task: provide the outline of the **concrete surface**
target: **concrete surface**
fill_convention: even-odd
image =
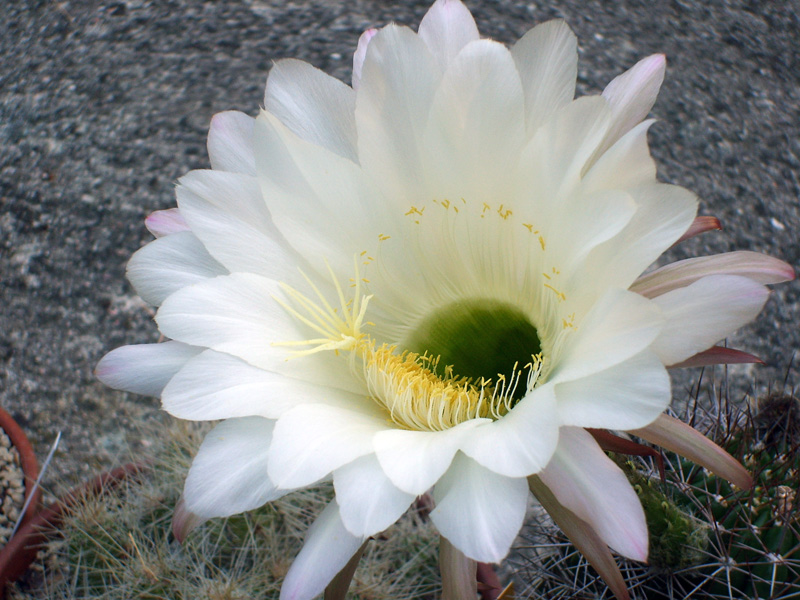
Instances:
[[[156,401],[106,389],[93,378],[92,369],[103,353],[120,345],[158,340],[158,333],[144,304],[135,297],[123,274],[128,256],[149,239],[142,220],[151,211],[172,206],[174,181],[190,169],[208,167],[204,144],[207,126],[214,112],[235,108],[254,114],[263,100],[263,86],[272,60],[299,57],[349,82],[351,53],[362,30],[394,21],[416,27],[429,1],[387,3],[376,0],[321,1],[240,0],[228,2],[185,0],[71,1],[2,0],[0,4],[0,404],[25,425],[42,459],[58,430],[65,436],[46,480],[52,486],[65,486],[102,466],[123,460],[147,443],[139,425],[159,413]],[[678,247],[670,258],[740,249],[764,251],[797,265],[800,260],[800,48],[799,2],[582,0],[468,2],[484,35],[512,43],[536,22],[564,16],[578,35],[581,46],[579,93],[597,93],[615,75],[650,53],[665,52],[669,62],[667,79],[653,114],[662,121],[652,129],[651,144],[663,180],[687,186],[702,197],[701,213],[720,216],[726,229]],[[799,283],[778,286],[763,316],[729,341],[763,357],[769,366],[730,371],[735,397],[783,379],[793,351],[798,348]],[[674,394],[681,399],[697,371],[679,377]]]

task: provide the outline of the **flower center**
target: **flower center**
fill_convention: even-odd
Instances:
[[[541,351],[541,343],[536,329],[518,308],[493,300],[475,299],[455,302],[441,308],[424,320],[409,343],[409,349],[420,354],[440,357],[435,373],[442,375],[442,367],[452,367],[452,371],[460,376],[474,380],[512,380],[519,368],[528,366]],[[527,392],[527,386],[518,386],[511,398],[518,400]]]
[[[319,337],[305,340],[272,342],[274,346],[306,347],[291,351],[292,356],[306,356],[325,351],[346,352],[351,369],[364,380],[368,394],[388,411],[391,421],[399,427],[415,430],[434,431],[448,429],[468,420],[480,418],[499,419],[509,411],[517,400],[534,387],[543,367],[540,342],[536,329],[522,312],[512,306],[492,300],[475,300],[453,303],[438,310],[423,321],[408,350],[399,351],[396,345],[380,344],[362,329],[371,296],[362,296],[357,282],[352,300],[346,300],[342,288],[331,272],[340,304],[335,309],[307,278],[317,297],[317,302],[288,286],[283,286],[289,302],[274,298],[293,317],[317,333]]]

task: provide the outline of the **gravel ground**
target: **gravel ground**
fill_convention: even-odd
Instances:
[[[66,486],[102,466],[118,462],[148,443],[139,426],[159,412],[156,401],[106,389],[93,378],[93,367],[105,352],[120,345],[158,340],[151,314],[123,277],[127,258],[150,238],[141,221],[150,211],[172,206],[174,181],[190,169],[208,167],[204,138],[212,114],[234,107],[254,114],[262,101],[264,83],[272,60],[297,56],[349,82],[350,54],[362,29],[392,21],[417,27],[429,0],[389,4],[378,0],[323,1],[242,0],[226,2],[131,0],[123,2],[6,0],[0,2],[0,280],[0,403],[26,427],[42,459],[59,429],[65,436],[46,480],[52,487]],[[797,232],[800,227],[800,59],[798,2],[731,2],[558,0],[529,2],[468,0],[483,34],[510,43],[536,22],[564,16],[577,33],[581,46],[579,93],[597,93],[614,76],[648,54],[664,51],[669,61],[668,77],[653,113],[661,120],[652,130],[651,143],[663,180],[684,185],[701,195],[701,213],[719,216],[726,228],[681,246],[669,258],[740,249],[760,250],[797,265],[800,260]],[[800,335],[797,325],[800,283],[778,286],[763,316],[729,341],[764,357],[769,366],[731,371],[736,395],[782,380]],[[699,373],[682,374],[674,387],[679,398]]]

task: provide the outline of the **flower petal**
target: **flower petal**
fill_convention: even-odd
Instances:
[[[188,231],[181,231],[154,240],[136,252],[131,258],[127,266],[127,276],[141,298],[157,307],[171,294],[183,287],[227,273],[226,269],[208,254],[205,248],[195,235]]]
[[[593,282],[606,287],[629,288],[638,276],[683,234],[693,221],[697,210],[697,197],[686,189],[672,185],[656,183],[627,190],[637,203],[637,211],[623,231],[607,242],[595,248],[587,258],[584,268],[573,276],[576,287],[582,284],[583,290]]]
[[[530,489],[548,513],[575,546],[600,575],[618,600],[629,600],[630,596],[620,570],[607,546],[590,525],[563,506],[538,476],[530,476],[529,481]]]
[[[592,436],[583,429],[574,427],[561,427],[558,448],[547,466],[539,475],[542,482],[548,487],[560,504],[588,523],[612,549],[633,560],[646,561],[648,550],[648,535],[644,512],[639,499],[622,470],[607,457]]]
[[[441,74],[434,57],[423,40],[407,28],[390,25],[380,30],[369,42],[369,48],[363,66],[356,102],[356,118],[360,164],[375,182],[381,183],[383,189],[395,193],[396,200],[425,197],[420,175],[424,170],[421,142],[429,111]]]
[[[566,342],[563,352],[548,380],[558,383],[578,379],[602,371],[620,363],[638,354],[654,341],[660,333],[663,321],[656,306],[651,301],[629,291],[611,289],[602,296],[578,325],[577,329]]]
[[[258,118],[256,146],[261,193],[277,228],[290,245],[314,268],[324,269],[320,257],[324,257],[333,271],[341,277],[353,277],[353,258],[366,249],[373,249],[379,240],[379,234],[394,235],[394,224],[387,207],[380,194],[364,175],[358,165],[328,150],[297,137],[273,116],[265,112]]]
[[[629,70],[617,77],[608,84],[603,92],[603,96],[608,100],[612,110],[613,122],[604,141],[604,146],[609,147],[634,126],[642,121],[650,111],[654,104],[665,75],[666,59],[663,54],[655,54],[641,60]]]
[[[267,476],[267,466],[275,421],[254,417],[242,419],[229,419],[219,424],[207,434],[192,464],[186,479],[183,495],[186,510],[203,519],[228,516],[256,508],[285,494],[286,490],[279,490]]]
[[[281,589],[280,600],[310,600],[320,594],[359,549],[364,541],[364,537],[354,536],[349,533],[342,522],[338,507],[335,501],[331,501],[308,530],[304,545],[292,564],[285,578]]]
[[[171,380],[161,395],[163,408],[175,417],[192,420],[214,420],[236,417],[257,416],[276,419],[288,410],[303,403],[321,403],[348,408],[357,408],[369,400],[329,387],[318,386],[255,367],[238,358],[210,350],[206,350],[186,363]]]
[[[224,111],[213,116],[209,130],[207,146],[211,165],[214,170],[223,171],[251,176],[255,175],[255,165],[253,145],[254,118],[239,111]]]
[[[155,211],[149,215],[145,220],[145,225],[152,235],[157,238],[184,231],[189,231],[190,229],[177,208]]]
[[[461,198],[480,206],[484,202],[494,203],[499,198],[511,198],[513,177],[509,177],[509,169],[516,164],[524,140],[519,125],[524,120],[524,102],[519,74],[509,51],[501,44],[488,40],[476,40],[464,47],[445,72],[434,98],[425,132],[422,155],[429,189],[435,190],[436,197],[455,200]]]
[[[531,217],[545,233],[556,233],[547,230],[547,225],[563,214],[563,203],[579,187],[583,171],[604,137],[610,121],[610,112],[606,101],[599,96],[579,98],[563,107],[539,128],[521,152],[519,159],[519,193],[531,203]]]
[[[462,443],[467,440],[477,426],[488,421],[483,419],[473,419],[443,431],[414,431],[398,429],[387,429],[376,434],[374,441],[376,456],[383,470],[395,486],[409,494],[420,495],[426,492],[445,473]]]
[[[342,367],[341,359],[332,353],[319,353],[306,357],[301,361],[291,360],[287,349],[278,343],[283,342],[309,339],[313,334],[289,315],[273,298],[282,297],[281,285],[270,279],[247,273],[236,273],[226,276],[221,276],[177,291],[164,301],[156,315],[156,320],[162,333],[175,340],[233,355],[257,367],[316,384],[326,385],[358,393],[363,392],[363,385],[347,369]]]
[[[146,344],[125,346],[115,349],[104,356],[95,368],[95,374],[101,382],[112,388],[149,396],[158,397],[171,378],[193,357],[200,353],[203,349],[172,341],[162,343]]]
[[[374,450],[373,439],[376,433],[387,429],[386,418],[377,411],[371,414],[318,404],[297,406],[283,414],[276,424],[269,466],[269,477],[283,488],[298,488],[315,483],[335,470]]]
[[[517,403],[511,411],[500,419],[477,428],[471,436],[465,440],[461,447],[464,453],[485,467],[499,474],[511,477],[525,477],[544,468],[550,459],[557,444],[559,423],[553,386],[546,384],[537,388]]]
[[[334,486],[342,520],[349,532],[357,536],[370,536],[384,530],[400,518],[417,496],[400,491],[386,476],[375,455],[371,454],[357,459],[336,470],[334,474]]]
[[[280,239],[255,178],[223,172],[195,170],[180,179],[176,193],[181,214],[211,255],[231,272],[239,271],[256,273],[285,281],[297,277],[293,262],[282,245],[275,241]]]
[[[528,487],[525,478],[509,478],[488,470],[459,452],[449,470],[434,488],[436,507],[429,515],[442,536],[467,556],[479,562],[500,562],[507,554],[522,525],[527,505]]]
[[[686,240],[711,230],[721,230],[722,226],[720,221],[718,218],[711,216],[697,216],[684,234],[673,244],[676,245]]]
[[[655,120],[647,120],[634,127],[609,148],[603,152],[591,166],[584,177],[582,182],[585,193],[595,192],[601,190],[613,190],[634,188],[656,181],[656,166],[650,154],[647,138],[647,133]]]
[[[666,321],[664,328],[652,346],[652,350],[656,353],[665,365],[674,365],[707,348],[758,316],[768,297],[770,291],[762,285],[748,278],[729,275],[712,275],[698,280],[686,287],[670,291],[651,300],[661,309]]]
[[[357,162],[357,148],[354,112],[355,108],[355,94],[352,88],[305,62],[293,58],[276,61],[270,72],[265,93],[265,108],[279,119],[290,130],[302,139],[323,147],[353,162]]]
[[[626,430],[646,425],[654,421],[667,407],[671,400],[669,376],[660,360],[651,352],[645,351],[619,364],[584,378],[556,385],[556,393],[559,418],[563,424],[584,427]]]
[[[440,69],[444,72],[462,48],[472,41],[479,39],[479,33],[474,20],[470,12],[460,0],[437,0],[426,13],[419,26],[418,34],[424,41],[435,58]]]
[[[525,100],[525,120],[527,133],[529,137],[558,110],[572,101],[575,91],[578,58],[576,37],[564,20],[553,20],[538,25],[529,31],[512,46],[511,51],[522,81]]]
[[[379,29],[373,28],[365,30],[359,38],[356,51],[354,52],[353,61],[352,87],[355,91],[359,88],[363,66],[366,57],[367,49],[371,40],[377,33]]]
[[[792,266],[778,259],[759,253],[748,251],[737,251],[727,253],[686,259],[669,264],[641,277],[635,281],[630,290],[650,298],[654,298],[672,290],[685,287],[706,276],[720,274],[743,276],[762,284],[772,284],[794,280],[794,270]]]
[[[644,428],[631,431],[630,433],[654,444],[676,453],[706,468],[719,476],[724,478],[743,489],[750,489],[753,484],[752,476],[736,459],[692,427],[671,416],[663,414],[655,422]]]
[[[698,353],[681,362],[670,365],[670,369],[726,364],[765,364],[764,361],[754,355],[741,351],[725,347],[715,346],[704,351]]]

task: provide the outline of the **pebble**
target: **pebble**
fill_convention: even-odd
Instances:
[[[25,496],[24,477],[20,463],[20,458],[17,450],[13,447],[9,438],[4,432],[0,430],[0,547],[4,546],[8,541],[19,517],[24,503]]]

